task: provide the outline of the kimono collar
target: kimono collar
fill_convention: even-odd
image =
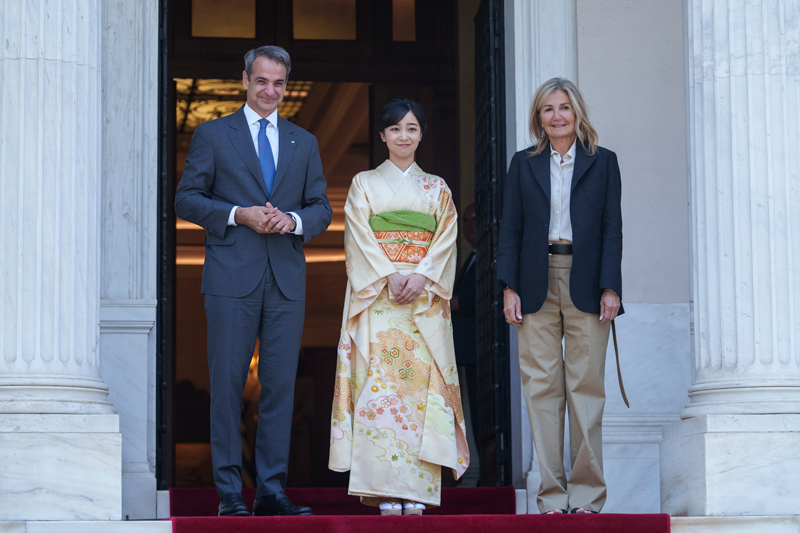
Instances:
[[[404,172],[397,167],[394,163],[387,159],[375,169],[384,179],[390,188],[395,192],[399,189],[405,179],[411,175],[411,173],[418,174],[424,174],[424,173],[415,162]]]

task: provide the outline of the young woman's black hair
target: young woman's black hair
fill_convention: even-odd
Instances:
[[[388,127],[398,124],[403,117],[410,111],[411,111],[416,118],[423,134],[425,133],[427,126],[423,110],[421,106],[415,101],[405,98],[395,98],[386,103],[380,110],[376,123],[376,128],[378,132],[382,132]]]

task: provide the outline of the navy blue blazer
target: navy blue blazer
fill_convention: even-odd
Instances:
[[[570,197],[570,212],[573,234],[573,257],[570,278],[570,296],[576,308],[587,313],[599,314],[601,297],[603,289],[611,289],[622,297],[621,264],[622,254],[621,181],[617,157],[614,152],[601,147],[591,157],[578,141]],[[512,158],[504,187],[504,200],[497,256],[498,291],[508,286],[520,295],[522,314],[533,313],[541,308],[547,296],[549,263],[548,246],[550,211],[550,144],[539,154],[531,157],[532,148],[518,152]],[[619,315],[625,310],[620,305]]]
[[[269,260],[279,289],[289,300],[305,299],[306,284],[305,277],[306,267],[303,244],[326,230],[331,221],[331,210],[326,194],[326,185],[316,139],[311,133],[279,117],[279,156],[271,196],[267,191],[250,131],[242,107],[231,115],[203,123],[194,131],[185,168],[176,193],[175,210],[177,215],[206,229],[205,258],[201,291],[206,294],[241,298],[251,292],[262,278]],[[232,207],[264,206],[267,201],[284,212],[295,212],[302,219],[304,235],[259,234],[244,225],[228,226],[227,221]]]

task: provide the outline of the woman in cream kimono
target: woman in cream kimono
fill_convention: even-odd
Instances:
[[[457,216],[449,188],[441,178],[425,173],[413,161],[426,124],[420,105],[404,98],[390,101],[381,111],[376,126],[391,156],[375,170],[360,173],[353,179],[345,207],[346,222],[345,243],[348,282],[339,347],[333,407],[329,467],[335,471],[350,471],[349,494],[360,496],[364,504],[379,507],[382,515],[421,514],[426,505],[440,505],[442,465],[453,469],[456,479],[466,471],[469,460],[453,344],[449,305],[456,269]]]

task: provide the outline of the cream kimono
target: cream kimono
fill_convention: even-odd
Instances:
[[[449,301],[451,297],[456,267],[457,217],[449,188],[441,178],[424,173],[415,163],[407,177],[389,160],[372,171],[363,172],[354,177],[345,206],[346,223],[345,244],[348,282],[338,356],[332,423],[329,467],[336,471],[351,471],[349,493],[361,496],[364,503],[372,506],[387,497],[411,500],[431,505],[440,505],[441,465],[452,468],[457,479],[466,471],[469,459],[452,336]],[[435,222],[435,232],[416,227],[406,231],[373,231],[369,218],[382,214],[412,211],[425,214]],[[389,290],[388,275],[397,272],[403,274],[420,273],[430,280],[413,304],[399,305]]]

